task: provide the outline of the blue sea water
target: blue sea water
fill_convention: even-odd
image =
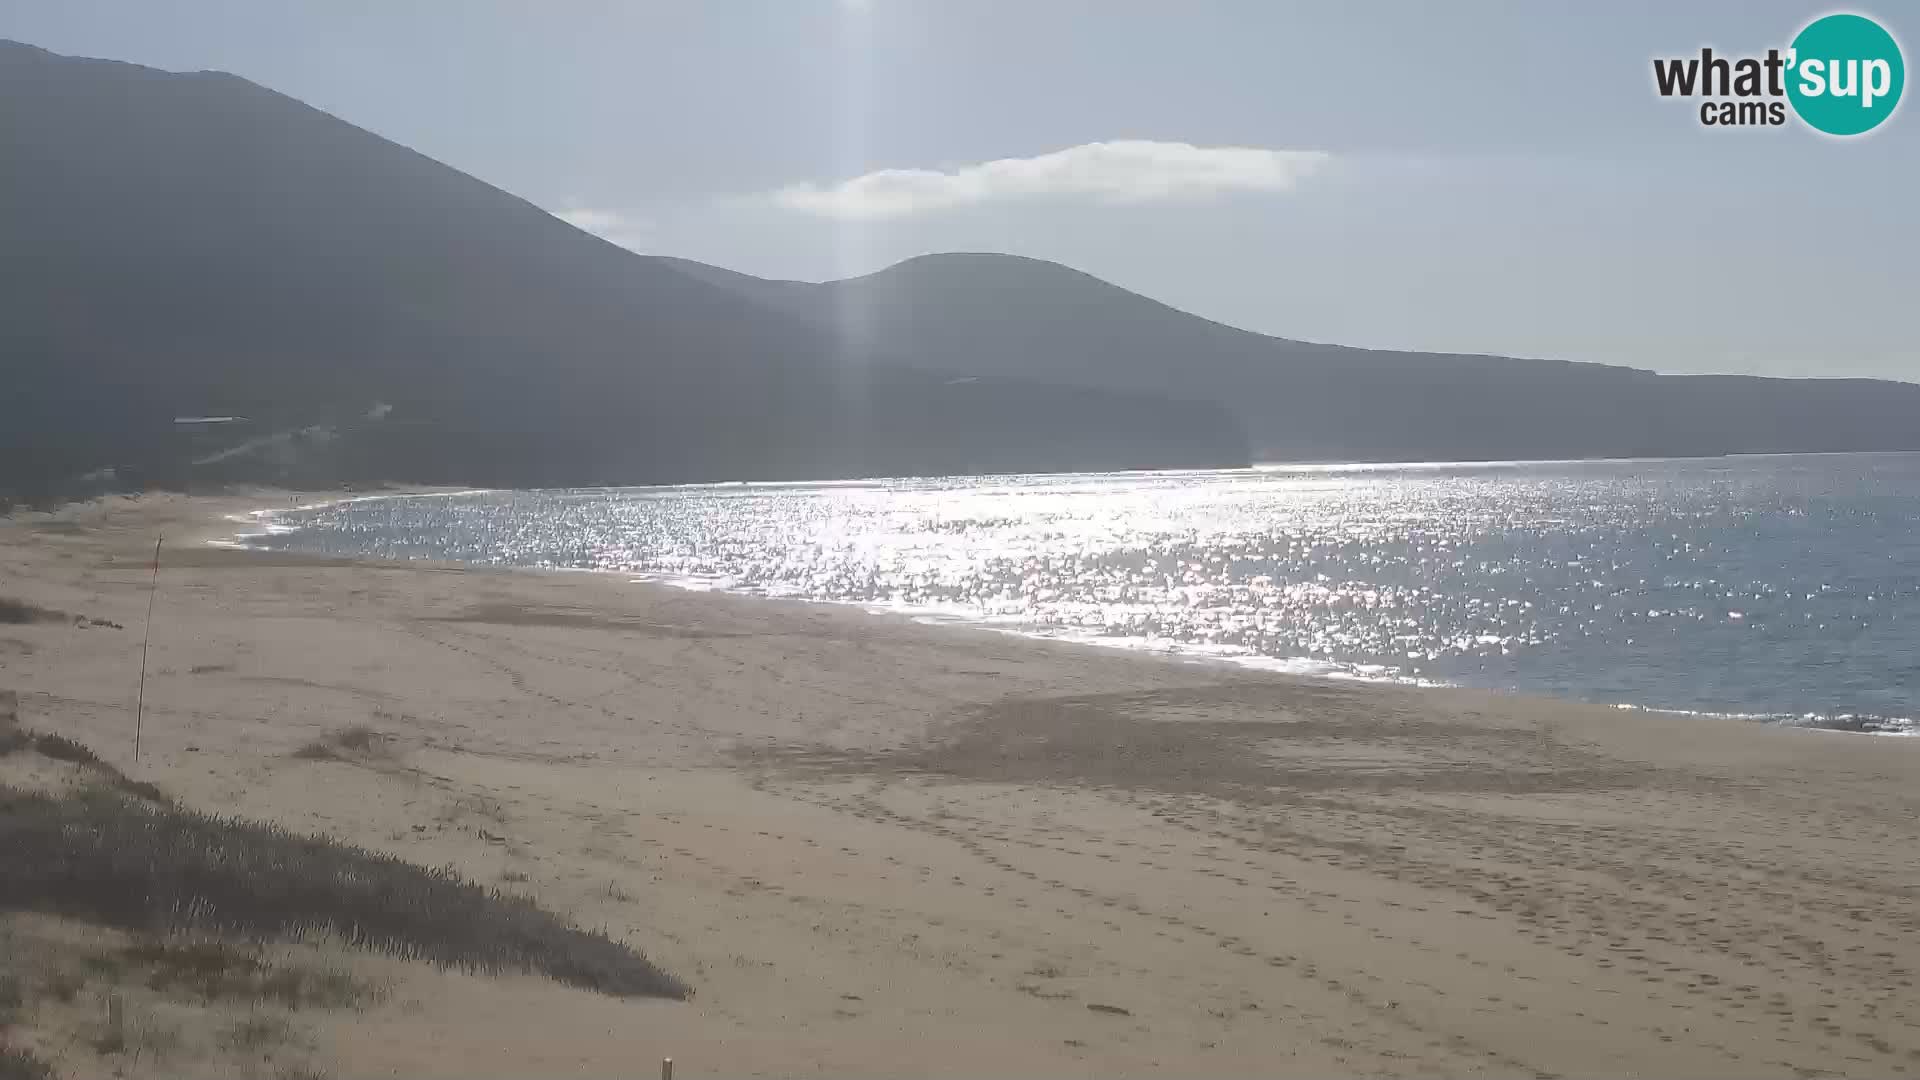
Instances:
[[[306,552],[595,569],[694,586],[905,610],[1027,633],[1187,653],[1309,673],[1476,686],[1597,702],[1886,733],[1914,733],[1920,713],[1920,453],[1594,462],[1264,467],[1255,470],[912,479],[813,484],[488,492],[359,500],[274,512],[253,545]]]

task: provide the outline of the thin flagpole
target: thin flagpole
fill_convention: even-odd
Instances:
[[[149,600],[143,637],[139,685],[137,697],[134,759],[137,763],[140,757],[144,710],[144,684],[146,675],[152,616],[157,592],[157,575],[159,569],[163,534],[157,537],[152,561]]]

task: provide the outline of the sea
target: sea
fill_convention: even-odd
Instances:
[[[452,493],[364,498],[261,511],[242,543],[293,552],[601,571],[683,587],[848,604],[1023,634],[1320,676],[1497,689],[1610,705],[1886,735],[1920,735],[1920,453],[1611,461],[1262,466],[1249,469]]]

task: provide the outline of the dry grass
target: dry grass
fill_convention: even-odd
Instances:
[[[0,788],[0,909],[48,912],[149,933],[195,932],[257,941],[323,932],[356,946],[469,970],[538,972],[568,984],[617,996],[686,997],[690,989],[627,946],[568,924],[530,901],[477,885],[448,870],[427,869],[383,854],[262,824],[220,819],[177,808],[142,804],[108,793],[88,790],[64,798]],[[173,968],[217,967],[216,982],[234,972],[231,954],[189,956]],[[327,992],[323,989],[285,987],[287,993]]]
[[[233,1024],[222,1034],[221,1041],[226,1048],[243,1053],[257,1053],[284,1045],[297,1039],[297,1032],[285,1018],[263,1013],[256,1013]]]
[[[185,1049],[187,1040],[184,1026],[178,1022],[148,1014],[125,1015],[120,1029],[100,1028],[91,1042],[92,1048],[101,1055],[130,1054],[134,1061],[154,1061],[177,1056]]]
[[[49,759],[90,766],[98,766],[104,764],[89,748],[75,741],[56,734],[33,735],[33,750]]]
[[[26,624],[44,622],[66,622],[71,616],[59,611],[40,607],[14,598],[0,597],[0,624]]]
[[[27,1050],[0,1045],[0,1080],[54,1080],[55,1075],[50,1065]]]
[[[70,972],[53,972],[45,979],[45,993],[54,1000],[63,1004],[71,1004],[77,997],[79,992],[85,985],[84,979],[78,975]]]
[[[391,750],[389,737],[365,725],[354,725],[333,732],[323,738],[309,743],[294,752],[292,756],[304,760],[351,760],[390,756]]]
[[[50,759],[78,765],[92,774],[108,788],[139,799],[164,803],[167,797],[155,784],[129,778],[119,768],[99,758],[89,747],[57,734],[41,734],[18,729],[0,730],[0,758],[18,752],[33,752]]]
[[[305,1067],[311,1040],[297,1026],[304,1010],[369,1009],[388,999],[388,980],[360,974],[361,964],[324,939],[283,948],[184,936],[160,939],[104,928],[65,918],[0,913],[0,1003],[19,1002],[0,1011],[0,1030],[10,1019],[21,1036],[31,1031],[33,1041],[16,1040],[20,1046],[69,1047],[83,1056],[55,1065],[85,1070],[89,1057],[114,1075],[235,1075],[270,1077]],[[263,1015],[267,1020],[247,1027],[243,1022]]]
[[[24,984],[18,975],[8,972],[0,972],[0,1030],[17,1021],[19,1011],[27,1001]]]
[[[145,970],[147,987],[166,995],[190,995],[209,1002],[224,999],[271,1002],[289,1010],[311,1007],[333,1009],[363,1006],[381,995],[381,987],[343,973],[268,964],[258,947],[217,941],[161,941],[141,943],[129,948],[119,957],[127,966]]]

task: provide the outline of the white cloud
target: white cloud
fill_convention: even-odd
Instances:
[[[1011,199],[1046,197],[1081,197],[1107,203],[1129,203],[1210,196],[1233,191],[1285,192],[1326,163],[1330,156],[1321,152],[1232,147],[1198,147],[1187,143],[1123,140],[1085,144],[1029,158],[1006,158],[946,171],[886,168],[827,187],[802,183],[773,192],[773,202],[788,209],[843,219],[884,219]]]
[[[555,217],[568,224],[619,245],[637,251],[646,239],[651,229],[651,223],[614,211],[601,209],[579,208],[562,211],[549,211]]]
[[[625,224],[625,217],[612,211],[589,209],[572,210],[552,212],[555,217],[585,231],[597,233],[604,230],[617,228]]]

